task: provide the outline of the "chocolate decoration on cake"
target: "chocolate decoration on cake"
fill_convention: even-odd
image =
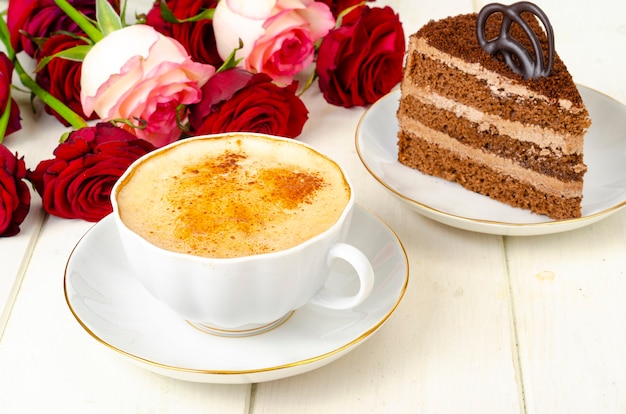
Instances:
[[[479,13],[477,23],[477,35],[479,44],[485,51],[493,56],[500,54],[504,59],[505,63],[517,74],[522,75],[524,79],[546,77],[551,74],[554,60],[554,37],[552,27],[545,13],[535,4],[528,2],[519,2],[508,6],[497,3],[487,4]],[[521,15],[525,12],[531,13],[540,19],[545,29],[548,42],[548,61],[546,65],[541,43],[527,22]],[[494,13],[502,13],[502,23],[498,37],[490,40],[486,39],[485,27],[487,19]],[[518,24],[524,31],[532,44],[534,51],[534,58],[529,50],[510,35],[512,23]]]

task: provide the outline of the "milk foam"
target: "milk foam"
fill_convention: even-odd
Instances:
[[[261,137],[228,136],[228,137],[191,140],[154,155],[138,165],[119,188],[117,198],[121,218],[126,226],[152,243],[167,250],[207,257],[236,257],[280,251],[297,245],[329,229],[339,218],[350,198],[350,189],[338,166],[331,160],[298,143]]]

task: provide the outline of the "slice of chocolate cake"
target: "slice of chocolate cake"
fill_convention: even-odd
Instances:
[[[551,27],[542,12],[531,3],[523,2],[509,7],[496,4],[488,5],[478,14],[462,15],[428,23],[410,38],[401,89],[401,99],[397,114],[399,125],[398,159],[403,164],[425,173],[454,181],[468,189],[508,204],[556,219],[580,218],[583,180],[586,167],[583,161],[583,138],[591,122],[581,97],[565,65],[552,49]],[[505,43],[505,37],[511,37],[513,42]]]

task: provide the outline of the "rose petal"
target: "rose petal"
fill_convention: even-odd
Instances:
[[[264,20],[270,16],[276,4],[276,0],[224,0],[223,2],[227,4],[228,8],[237,14],[249,19]]]

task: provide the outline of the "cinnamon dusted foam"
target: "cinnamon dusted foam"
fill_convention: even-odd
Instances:
[[[172,147],[149,158],[138,166],[122,185],[118,194],[118,203],[122,221],[132,230],[159,247],[177,252],[209,257],[236,257],[280,251],[297,245],[327,230],[338,220],[350,198],[350,189],[340,169],[335,162],[309,148],[294,142],[255,136],[226,136],[228,137],[196,140]]]

